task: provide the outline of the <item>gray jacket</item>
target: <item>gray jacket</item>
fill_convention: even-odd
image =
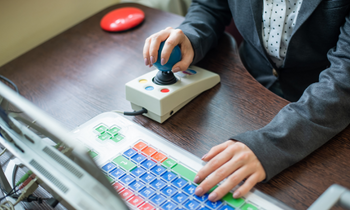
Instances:
[[[300,9],[294,31],[291,38],[283,65],[279,69],[272,63],[263,46],[261,36],[263,0],[194,0],[184,22],[179,26],[189,38],[195,51],[194,64],[202,59],[209,50],[217,44],[218,40],[232,16],[238,29],[244,38],[244,42],[239,51],[243,62],[248,71],[261,83],[266,87],[270,86],[278,79],[286,99],[293,101],[279,112],[269,124],[258,130],[250,131],[231,137],[234,139],[243,142],[253,151],[263,165],[267,176],[265,181],[269,180],[278,173],[307,156],[341,131],[350,123],[350,0],[304,0]],[[278,78],[271,74],[274,67],[278,73]]]

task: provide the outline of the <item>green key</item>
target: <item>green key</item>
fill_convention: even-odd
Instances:
[[[216,186],[215,186],[208,191],[211,192],[215,190],[218,186],[217,184]]]
[[[102,133],[105,131],[106,131],[107,127],[103,125],[101,125],[95,129],[97,132]]]
[[[93,158],[94,158],[99,155],[95,152],[90,150],[89,149],[88,154]]]
[[[114,135],[118,134],[118,133],[120,129],[116,127],[113,127],[107,130],[110,134]]]
[[[97,137],[101,140],[104,141],[105,141],[105,140],[110,138],[111,136],[112,135],[106,132],[103,133]]]
[[[106,175],[106,177],[110,183],[113,183],[114,181],[112,178]]]
[[[162,164],[166,167],[169,168],[171,168],[177,164],[175,161],[169,158],[168,157],[165,161],[164,160]]]
[[[136,165],[124,157],[123,156],[119,156],[117,157],[112,161],[117,164],[127,171],[129,171],[136,167]]]
[[[118,143],[120,141],[118,137],[117,139],[117,136],[113,136],[115,137],[111,137],[110,139],[115,142]]]
[[[193,181],[196,175],[196,173],[187,168],[180,164],[175,165],[172,169],[175,172],[181,175],[187,179],[191,181]]]
[[[123,140],[124,137],[121,135],[117,135],[115,136],[110,138],[111,140],[115,142],[119,142],[119,141]]]
[[[240,206],[244,203],[244,199],[240,198],[237,199],[233,198],[233,197],[232,193],[227,193],[222,199],[228,203],[230,205],[236,208],[238,208]]]
[[[246,204],[242,206],[241,210],[258,210],[258,208],[251,204],[246,203]]]

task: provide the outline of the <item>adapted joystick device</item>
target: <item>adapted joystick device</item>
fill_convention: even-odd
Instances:
[[[149,112],[142,114],[160,123],[162,123],[179,110],[185,105],[201,93],[213,87],[221,81],[219,75],[204,69],[195,66],[191,66],[185,71],[174,73],[171,70],[174,65],[181,60],[181,49],[177,46],[175,47],[170,56],[169,60],[165,65],[161,65],[161,52],[165,43],[162,42],[158,51],[158,55],[157,62],[153,64],[159,70],[154,70],[131,81],[126,84],[126,98],[131,104],[133,110],[138,111],[144,108]]]
[[[154,76],[153,82],[158,85],[171,85],[177,82],[177,80],[174,74],[171,70],[174,65],[181,60],[181,51],[178,45],[173,50],[170,56],[168,61],[165,65],[161,65],[160,60],[161,62],[161,52],[164,46],[164,42],[163,41],[160,45],[158,52],[158,56],[157,61],[153,65],[159,70],[155,77]]]

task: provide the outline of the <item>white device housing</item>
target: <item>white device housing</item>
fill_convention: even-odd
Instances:
[[[182,72],[174,73],[178,81],[171,85],[158,85],[153,82],[153,78],[157,75],[158,70],[154,70],[131,81],[126,84],[126,99],[131,102],[132,109],[136,111],[141,110],[142,107],[148,110],[148,113],[142,114],[160,123],[162,123],[198,95],[204,91],[210,89],[220,82],[220,78],[218,74],[209,71],[195,66],[190,66],[188,71],[197,73],[190,75]],[[170,92],[162,92],[163,89],[168,89]]]

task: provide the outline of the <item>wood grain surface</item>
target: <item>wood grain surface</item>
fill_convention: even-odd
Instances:
[[[130,104],[125,98],[125,83],[154,69],[146,67],[143,60],[142,52],[144,41],[150,35],[169,26],[176,27],[183,21],[183,17],[135,4],[121,4],[107,8],[44,43],[5,65],[0,68],[0,74],[10,79],[18,85],[21,94],[60,122],[68,129],[73,129],[99,114],[111,110],[131,110]],[[221,77],[221,83],[201,94],[164,123],[160,124],[143,116],[132,117],[128,118],[165,138],[199,157],[203,155],[212,147],[227,140],[230,136],[250,130],[261,128],[269,122],[288,102],[272,93],[255,81],[245,69],[240,60],[235,42],[229,35],[225,34],[216,48],[212,49],[198,66],[218,73]],[[272,196],[296,209],[305,209],[310,205],[333,183],[338,183],[350,189],[350,131],[349,127],[341,133],[300,162],[282,172],[267,183],[255,186],[261,191]],[[99,23],[102,17],[111,10],[127,6],[132,6],[140,8],[145,12],[146,20],[139,26],[129,31],[117,33],[111,33],[101,30]]]

